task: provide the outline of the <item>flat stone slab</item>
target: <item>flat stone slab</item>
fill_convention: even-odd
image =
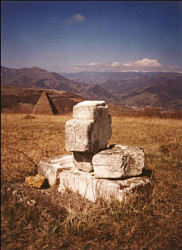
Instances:
[[[143,148],[139,147],[124,146],[120,145],[115,145],[108,149],[102,151],[94,155],[92,161],[94,169],[95,176],[98,178],[121,179],[122,178],[137,176],[141,174],[144,167],[144,152]]]
[[[50,186],[55,185],[58,180],[59,182],[59,173],[62,171],[66,170],[75,169],[75,166],[73,162],[73,155],[63,155],[65,156],[61,156],[55,157],[42,159],[38,164],[38,174],[45,176],[48,180]]]
[[[77,170],[73,171],[64,171],[60,173],[59,172],[60,184],[57,192],[63,192],[68,189],[72,190],[73,192],[77,192],[83,197],[93,202],[95,202],[97,198],[102,198],[108,200],[112,199],[116,199],[121,202],[128,198],[135,192],[141,188],[147,188],[151,183],[148,177],[134,177],[129,179],[123,180],[113,180],[99,179],[95,178],[94,173],[87,173]]]
[[[72,190],[74,192],[78,192],[82,196],[87,199],[93,202],[98,198],[102,198],[108,200],[113,198],[118,200],[123,201],[132,194],[136,191],[142,187],[145,192],[145,188],[151,183],[149,177],[133,177],[128,179],[122,180],[114,180],[102,179],[96,178],[94,172],[89,173],[78,170],[75,166],[73,162],[73,155],[66,155],[62,156],[50,158],[47,158],[40,161],[38,165],[38,173],[46,177],[48,180],[50,186],[57,184],[59,184],[58,192],[63,192],[68,189]]]

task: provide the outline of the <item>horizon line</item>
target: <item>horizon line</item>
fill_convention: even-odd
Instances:
[[[65,74],[69,74],[86,73],[109,73],[107,72],[112,73],[121,73],[130,72],[141,73],[139,72],[144,73],[154,72],[169,73],[182,73],[182,71],[169,71],[161,70],[163,71],[159,70],[148,70],[144,71],[136,70],[131,70],[115,71],[109,71],[111,70],[107,71],[108,70],[104,71],[86,71],[70,72],[63,72],[51,71],[37,66],[27,67],[14,68],[8,67],[1,65],[1,68],[13,69],[17,70],[22,69],[27,69],[36,68],[44,70],[52,73]]]

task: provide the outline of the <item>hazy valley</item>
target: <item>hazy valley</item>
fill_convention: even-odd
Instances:
[[[120,105],[131,108],[158,107],[166,111],[172,110],[175,111],[182,109],[182,73],[152,72],[102,72],[104,73],[94,72],[69,73],[63,75],[38,68],[35,67],[31,68],[13,69],[1,67],[2,97],[2,111],[12,110],[14,112],[21,110],[22,104],[27,110],[31,110],[31,105],[35,105],[43,90],[46,89],[59,107],[61,114],[71,110],[72,106],[80,100],[87,99],[104,100],[109,103]],[[52,90],[60,91],[62,92],[56,92]]]
[[[122,105],[130,107],[142,107],[147,106],[160,107],[165,110],[173,109],[176,110],[180,110],[182,107],[182,73],[164,72],[101,72],[103,73],[95,72],[83,72],[79,73],[69,73],[63,75],[72,80],[77,81],[91,85],[99,84],[97,85],[108,91],[114,97],[113,102]]]

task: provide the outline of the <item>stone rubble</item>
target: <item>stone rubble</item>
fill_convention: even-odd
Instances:
[[[124,200],[139,188],[144,187],[151,183],[148,177],[141,176],[144,166],[144,148],[119,145],[112,145],[108,148],[108,140],[110,139],[112,131],[111,128],[111,117],[108,113],[108,107],[105,101],[85,101],[80,103],[79,103],[73,107],[73,119],[66,122],[65,129],[65,146],[66,150],[72,152],[72,155],[68,155],[45,159],[41,160],[38,165],[38,173],[45,176],[48,179],[49,185],[59,184],[58,192],[63,192],[68,189],[78,193],[87,199],[94,202],[98,198],[111,199],[112,197],[120,201]]]
[[[46,177],[39,174],[35,175],[37,176],[29,176],[25,178],[25,183],[27,186],[37,188],[41,188],[48,187],[48,183]]]

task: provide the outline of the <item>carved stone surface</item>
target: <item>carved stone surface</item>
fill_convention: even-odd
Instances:
[[[73,161],[75,165],[76,168],[83,171],[88,172],[93,172],[92,160],[93,154],[89,153],[77,152],[73,152]]]
[[[124,146],[120,145],[116,145],[112,147],[112,148],[104,150],[94,155],[92,161],[94,169],[95,176],[98,178],[108,178],[115,179],[128,177],[140,175],[141,174],[144,167],[144,152],[143,148],[138,147]]]
[[[78,170],[76,171],[64,171],[59,174],[60,180],[60,184],[58,190],[58,192],[63,192],[68,189],[72,190],[73,192],[77,192],[83,197],[93,202],[98,198],[108,199],[112,199],[112,198],[116,199],[120,201],[124,201],[127,197],[129,197],[138,189],[144,187],[144,188],[151,183],[149,179],[145,177],[135,177],[125,180],[116,180],[96,179],[93,174],[94,173],[86,173]]]
[[[86,152],[95,153],[103,149],[107,148],[108,139],[111,137],[111,118],[108,114],[108,107],[104,101],[84,101],[74,106],[73,111],[73,119],[66,122],[65,131],[65,146],[67,151]]]
[[[66,155],[57,157],[42,159],[38,164],[38,173],[41,175],[45,176],[48,180],[50,186],[55,185],[57,181],[59,181],[58,175],[60,171],[62,171],[70,169],[75,168],[74,164],[73,163],[73,156],[71,155]]]
[[[93,130],[93,124],[94,124],[93,120],[87,120],[83,121],[71,119],[72,120],[70,120],[66,122],[65,137],[65,146],[67,151],[71,151],[88,152],[92,151],[94,142],[92,138]]]

